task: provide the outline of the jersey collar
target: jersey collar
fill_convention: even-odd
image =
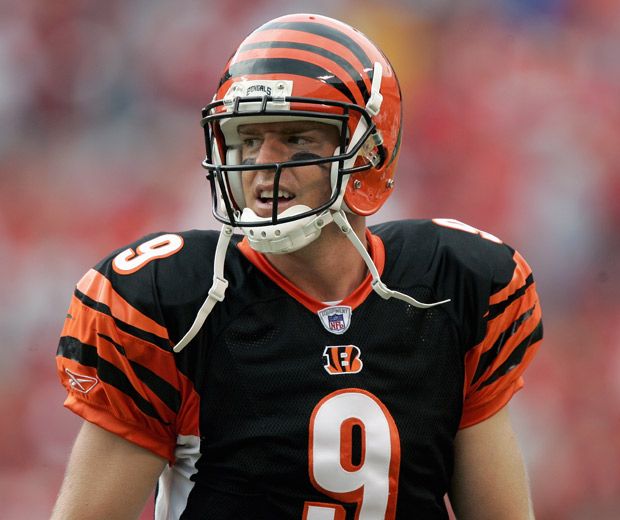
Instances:
[[[316,313],[328,305],[312,297],[297,287],[276,270],[263,255],[250,247],[246,237],[238,243],[238,248],[247,259],[257,268],[284,291],[312,312]],[[380,275],[384,272],[385,260],[385,248],[381,239],[366,229],[366,235],[369,253],[378,270]],[[363,303],[372,290],[371,282],[372,278],[369,273],[359,286],[343,300],[339,304],[354,309]]]

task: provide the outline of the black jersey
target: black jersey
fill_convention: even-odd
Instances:
[[[453,220],[395,222],[376,226],[368,232],[368,247],[386,285],[424,302],[451,300],[437,307],[422,310],[397,299],[384,300],[372,291],[370,276],[349,297],[333,306],[314,300],[280,276],[262,256],[236,237],[226,255],[225,276],[230,283],[224,301],[217,304],[197,336],[177,355],[172,349],[191,325],[211,285],[216,231],[153,234],[103,260],[77,284],[57,352],[58,372],[69,393],[65,405],[80,416],[170,460],[158,484],[155,518],[224,519],[447,519],[444,501],[453,470],[453,441],[458,429],[480,422],[501,409],[522,385],[522,374],[542,338],[541,312],[531,270],[518,253],[494,237]]]

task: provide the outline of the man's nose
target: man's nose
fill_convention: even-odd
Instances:
[[[290,152],[285,143],[277,136],[266,134],[263,138],[260,147],[256,156],[256,164],[264,164],[281,162],[286,160],[289,158]]]

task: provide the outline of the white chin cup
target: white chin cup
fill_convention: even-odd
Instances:
[[[320,234],[323,227],[332,222],[332,216],[330,210],[326,210],[318,215],[313,215],[288,222],[272,225],[251,227],[239,226],[248,240],[250,246],[255,250],[262,253],[271,253],[278,254],[294,252],[304,247],[316,239]],[[259,217],[252,209],[244,208],[240,220],[247,222],[263,222],[271,220],[270,218]],[[312,210],[306,205],[296,205],[283,211],[278,217],[283,218],[294,216]]]

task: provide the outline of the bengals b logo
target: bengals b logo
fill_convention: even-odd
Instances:
[[[359,348],[353,345],[348,345],[344,346],[326,346],[323,354],[325,361],[324,369],[331,375],[351,374],[360,372],[363,366],[363,362],[360,358],[361,352]]]

